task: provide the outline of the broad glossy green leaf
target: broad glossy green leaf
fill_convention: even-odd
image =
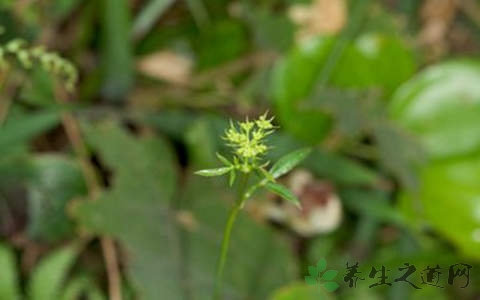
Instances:
[[[7,245],[0,244],[0,299],[7,299],[16,300],[21,299],[18,278],[17,266],[14,252]]]
[[[43,300],[60,299],[61,295],[61,291],[70,269],[75,261],[79,251],[78,245],[71,245],[60,249],[48,255],[47,257],[43,258],[35,268],[32,273],[27,287],[29,299],[34,300]]]
[[[367,33],[357,38],[352,44],[351,48],[347,49],[339,63],[332,77],[331,83],[335,86],[349,88],[381,88],[386,95],[390,95],[397,87],[411,77],[414,73],[416,69],[416,64],[413,50],[408,48],[406,43],[392,35],[389,36],[376,33]]]
[[[303,161],[311,152],[311,148],[305,148],[290,153],[284,156],[277,161],[272,167],[270,171],[274,178],[277,178],[287,173]]]
[[[400,199],[401,208],[407,216],[412,216],[412,212],[416,214],[419,219],[425,221],[433,227],[436,231],[455,244],[461,252],[470,257],[480,258],[480,218],[478,213],[480,209],[480,203],[478,199],[480,192],[480,155],[476,155],[446,160],[432,163],[423,169],[420,176],[421,186],[418,194],[403,195]]]
[[[202,176],[208,177],[219,176],[223,175],[231,171],[232,168],[230,167],[223,167],[219,168],[211,169],[200,170],[195,172],[195,174]]]
[[[400,87],[393,97],[390,107],[390,116],[401,125],[417,137],[430,156],[435,159],[469,154],[480,150],[480,121],[480,87],[478,83],[480,79],[480,62],[471,60],[460,60],[442,63],[428,68]]]
[[[275,112],[282,126],[288,131],[300,139],[311,144],[321,141],[330,130],[331,122],[330,118],[325,112],[308,110],[302,107],[306,99],[312,95],[316,88],[317,80],[326,64],[336,38],[332,37],[321,37],[306,41],[291,51],[286,58],[277,64],[274,71],[272,90],[275,107]],[[334,87],[347,88],[381,88],[386,94],[390,94],[397,86],[409,78],[415,70],[415,65],[412,52],[405,47],[402,42],[394,38],[373,34],[369,34],[360,37],[347,45],[332,73],[329,84]]]
[[[289,189],[282,185],[277,183],[269,182],[264,185],[267,189],[278,195],[284,199],[292,203],[298,207],[302,206],[301,205],[299,200]]]
[[[301,111],[298,107],[304,98],[308,97],[310,92],[312,92],[317,78],[332,46],[334,40],[325,38],[320,38],[316,40],[311,40],[292,50],[284,60],[280,60],[275,67],[273,75],[272,94],[275,107],[275,114],[282,127],[296,137],[309,143],[315,143],[322,140],[328,132],[330,125],[330,119],[326,114],[314,111]]]

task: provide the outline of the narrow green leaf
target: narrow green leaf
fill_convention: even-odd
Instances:
[[[83,298],[91,300],[104,300],[106,299],[102,292],[95,283],[94,279],[86,275],[80,275],[71,280],[66,284],[64,289],[63,294],[62,300],[70,300],[83,299]]]
[[[332,292],[336,290],[339,286],[336,282],[330,281],[331,282],[326,282],[324,285],[324,287],[327,291]]]
[[[258,167],[257,169],[256,167],[257,175],[258,173],[260,177],[264,177],[267,181],[275,182],[275,179],[272,174],[263,168],[262,167]]]
[[[285,199],[286,200],[293,203],[294,204],[298,207],[300,207],[301,206],[299,201],[297,197],[289,190],[284,186],[280,184],[271,182],[268,182],[265,186],[267,187],[266,188]]]
[[[230,187],[233,186],[234,180],[235,182],[236,174],[236,173],[234,169],[232,169],[230,170],[229,185]]]
[[[334,279],[335,277],[338,273],[338,271],[333,270],[329,270],[327,271],[322,275],[322,279],[329,281]]]
[[[195,174],[202,176],[208,177],[219,176],[223,175],[229,172],[229,171],[233,169],[230,167],[220,167],[222,168],[211,169],[207,169],[196,171]]]
[[[209,17],[206,9],[205,6],[201,0],[186,0],[188,6],[195,21],[199,27],[203,27],[209,24]]]
[[[28,287],[29,299],[34,300],[42,300],[59,299],[61,290],[69,271],[78,253],[78,248],[75,246],[68,246],[70,247],[63,248],[57,251],[40,261],[39,265],[35,269],[32,274]]]
[[[280,158],[272,167],[270,171],[274,178],[277,178],[285,174],[291,170],[295,167],[308,156],[311,152],[311,148],[305,148],[298,150],[294,151]]]
[[[319,260],[317,264],[317,268],[319,272],[323,272],[326,268],[327,267],[327,263],[325,259],[323,258]]]
[[[0,299],[11,299],[13,300],[22,298],[20,296],[18,282],[18,277],[14,254],[12,250],[6,246],[0,244]]]
[[[174,2],[174,0],[150,0],[150,2],[143,7],[140,12],[135,19],[132,28],[132,36],[137,39],[142,37],[152,28],[155,23],[165,12]]]
[[[103,7],[103,12],[101,37],[102,43],[102,58],[103,66],[102,91],[104,96],[111,101],[118,101],[124,99],[128,90],[132,87],[134,76],[134,65],[132,44],[130,40],[130,14],[129,1],[125,0],[106,0],[102,1]]]
[[[309,266],[308,269],[309,274],[314,277],[318,277],[318,272],[317,268],[313,266]]]
[[[317,284],[317,281],[315,277],[307,276],[305,276],[305,281],[308,285],[313,286]]]
[[[48,130],[58,124],[60,120],[60,112],[48,110],[42,112],[31,114],[27,116],[23,116],[16,119],[7,120],[6,124],[1,128],[0,135],[0,148],[2,152],[11,147],[30,140],[30,139],[43,132]]]
[[[226,165],[230,166],[231,165],[233,164],[227,159],[223,156],[217,152],[216,155],[219,160]]]

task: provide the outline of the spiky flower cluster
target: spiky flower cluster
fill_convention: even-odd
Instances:
[[[259,159],[267,152],[268,148],[265,142],[265,138],[274,132],[274,127],[272,124],[273,117],[267,120],[267,112],[257,120],[253,121],[249,121],[248,118],[243,122],[238,122],[237,127],[230,121],[230,126],[225,132],[223,139],[227,141],[227,145],[233,149],[234,155],[234,160],[241,162],[244,171],[248,171],[251,167],[255,166]]]
[[[39,63],[45,70],[53,75],[57,76],[64,80],[67,90],[73,90],[78,78],[78,74],[76,69],[72,63],[53,52],[48,52],[42,47],[27,48],[27,43],[23,40],[19,39],[15,39],[2,46],[0,44],[0,68],[5,68],[11,62],[11,58],[15,58],[22,67],[28,70],[32,68],[35,63]]]
[[[274,117],[267,119],[267,112],[254,121],[249,121],[248,118],[243,122],[238,122],[235,125],[231,120],[229,128],[225,130],[225,134],[222,138],[226,141],[226,145],[233,149],[233,162],[221,155],[217,153],[217,157],[225,166],[221,168],[201,170],[195,173],[202,176],[218,176],[229,173],[230,177],[229,182],[231,186],[235,180],[237,170],[247,175],[253,171],[259,175],[273,182],[274,178],[265,168],[270,162],[262,163],[261,159],[269,148],[265,143],[265,139],[274,132],[275,128],[272,123]]]
[[[235,154],[242,160],[255,160],[266,152],[268,148],[265,144],[264,141],[267,136],[274,132],[272,122],[273,118],[267,120],[267,115],[265,114],[255,121],[249,121],[248,119],[244,122],[238,122],[238,127],[233,124],[233,122],[230,122],[230,128],[226,129],[224,138],[227,142],[227,145],[233,148]]]

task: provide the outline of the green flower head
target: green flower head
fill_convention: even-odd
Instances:
[[[230,126],[225,132],[223,139],[227,142],[227,146],[232,147],[234,156],[246,166],[252,166],[266,153],[269,148],[265,143],[265,138],[274,132],[274,127],[272,124],[273,118],[267,119],[267,112],[255,121],[249,121],[248,118],[243,122],[237,122],[236,126],[231,120]],[[242,168],[247,170],[250,168]]]
[[[239,203],[239,208],[243,207],[243,203],[259,188],[264,187],[300,207],[300,203],[296,196],[284,186],[276,182],[277,178],[287,173],[309,155],[311,149],[301,149],[290,153],[281,158],[271,167],[267,171],[268,162],[263,162],[262,159],[269,149],[265,142],[266,138],[275,131],[275,126],[272,124],[273,118],[267,118],[267,112],[254,121],[249,121],[248,117],[244,122],[236,122],[230,121],[230,126],[226,129],[223,137],[228,147],[232,148],[232,161],[218,153],[217,154],[218,159],[223,163],[222,167],[211,169],[205,169],[194,172],[201,176],[211,177],[229,174],[229,185],[232,186],[237,176],[237,172],[243,173],[243,177],[248,179],[252,172],[257,177],[258,182],[245,191],[242,196]]]

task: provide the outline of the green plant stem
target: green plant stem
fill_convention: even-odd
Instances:
[[[223,279],[223,273],[225,265],[229,247],[231,234],[238,212],[243,208],[244,203],[248,198],[242,196],[245,194],[249,176],[247,173],[243,178],[242,182],[239,188],[236,202],[230,211],[224,231],[220,255],[218,259],[217,265],[216,276],[214,286],[214,290],[213,299],[218,300],[220,296],[222,287]]]
[[[0,75],[0,91],[4,96],[0,97],[0,127],[2,126],[5,121],[12,101],[11,99],[12,95],[7,91],[4,94],[4,90],[7,84],[8,76],[10,72],[8,67],[6,67],[3,71],[3,75],[1,72]]]

